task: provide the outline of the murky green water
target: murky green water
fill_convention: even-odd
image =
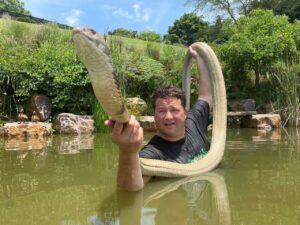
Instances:
[[[157,179],[147,185],[143,192],[133,194],[125,193],[116,190],[117,149],[111,142],[108,136],[104,134],[78,137],[60,136],[42,139],[38,142],[34,141],[17,141],[0,139],[0,224],[11,225],[57,224],[67,225],[91,224],[95,225],[110,224],[146,225],[155,224],[178,224],[183,225],[220,224],[227,225],[272,224],[300,225],[300,195],[298,191],[300,184],[300,149],[300,130],[293,129],[276,131],[269,133],[259,132],[253,129],[241,129],[239,130],[229,130],[225,156],[219,168],[213,172],[198,177],[179,179]]]

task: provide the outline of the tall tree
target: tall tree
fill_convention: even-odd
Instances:
[[[189,45],[197,41],[206,41],[208,37],[208,23],[202,20],[202,18],[198,16],[194,13],[187,13],[174,22],[173,26],[169,26],[168,32],[164,37],[164,41],[169,41],[171,44],[176,43],[184,44],[185,45]]]
[[[300,20],[300,1],[298,0],[252,0],[250,7],[250,10],[259,9],[268,9],[273,10],[275,14],[283,15],[284,14],[286,15],[291,19],[289,20],[294,21],[296,19]]]
[[[225,12],[235,23],[239,14],[244,15],[248,15],[249,11],[249,7],[252,0],[186,0],[186,5],[192,5],[195,7],[195,11],[200,11],[207,7],[211,10],[216,11],[214,10],[218,10],[224,12]]]
[[[24,3],[22,1],[18,0],[0,0],[0,10],[11,12],[20,13],[26,15],[31,15],[31,13],[27,10],[24,7]]]
[[[221,20],[223,19],[219,16],[217,16],[217,18],[214,24],[209,26],[210,30],[209,41],[212,42],[218,43],[219,44],[224,43],[227,39],[228,41],[228,35],[224,32],[223,28],[223,24],[225,24],[226,20],[224,21]]]

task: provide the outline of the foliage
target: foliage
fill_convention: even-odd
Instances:
[[[271,69],[268,77],[273,86],[274,91],[273,95],[274,99],[277,104],[278,111],[280,112],[282,117],[284,121],[284,125],[288,123],[290,125],[298,126],[299,124],[298,119],[300,115],[300,68],[295,63],[287,64],[279,63]]]
[[[137,35],[137,31],[133,31],[127,30],[123,28],[118,28],[110,32],[107,33],[110,35],[115,35],[125,37],[135,38]]]
[[[251,1],[251,7],[250,5],[251,10],[258,9],[258,8],[263,9],[268,9],[273,10],[275,14],[282,15],[286,15],[291,19],[289,20],[293,21],[296,19],[300,20],[300,4],[299,0],[255,0]]]
[[[209,31],[208,40],[209,42],[213,42],[219,44],[221,44],[227,41],[229,37],[229,36],[226,32],[226,27],[229,21],[230,24],[230,21],[226,20],[223,21],[221,17],[219,16],[218,16],[214,24],[209,26]]]
[[[106,133],[108,132],[108,128],[105,126],[104,125],[104,121],[108,119],[108,117],[104,111],[100,103],[95,99],[94,102],[92,110],[94,119],[95,119],[95,124],[97,132],[102,133]]]
[[[153,31],[149,31],[145,30],[147,31],[143,31],[138,34],[138,38],[142,40],[153,42],[161,42],[162,38],[161,40],[161,35]]]
[[[193,13],[187,13],[174,22],[173,26],[169,26],[168,33],[164,36],[164,40],[168,43],[172,44],[177,43],[185,45],[189,45],[197,41],[206,41],[207,39],[208,28],[208,24],[200,17]]]
[[[71,112],[79,114],[86,114],[91,113],[90,107],[93,96],[91,93],[91,85],[85,69],[76,56],[73,45],[70,41],[71,37],[71,32],[59,29],[56,25],[29,25],[24,23],[8,21],[1,21],[0,31],[1,35],[0,44],[0,80],[1,98],[3,102],[11,102],[3,107],[4,111],[17,112],[17,105],[22,104],[29,100],[30,96],[37,93],[41,93],[51,97],[53,106],[53,112]]]
[[[30,15],[30,12],[24,8],[24,3],[22,1],[18,0],[1,0],[0,3],[0,10],[11,12],[19,13],[27,15]]]
[[[239,83],[244,80],[249,71],[253,71],[255,75],[255,83],[258,87],[260,78],[264,74],[266,74],[267,68],[281,59],[291,57],[296,54],[296,42],[294,38],[293,29],[286,16],[274,16],[271,10],[256,10],[251,12],[249,16],[240,18],[232,28],[232,34],[228,42],[221,46],[220,54],[222,59],[226,62],[225,64],[227,78],[230,83]]]
[[[149,94],[153,92],[154,88],[161,84],[163,80],[164,70],[163,65],[157,61],[144,55],[137,54],[133,52],[122,53],[114,56],[114,63],[116,66],[118,75],[123,87],[126,87],[126,95],[131,97],[134,96],[138,96],[144,99],[149,99]]]
[[[159,60],[160,58],[160,53],[161,49],[160,45],[157,44],[152,42],[147,42],[146,47],[146,52],[148,56],[155,60]]]

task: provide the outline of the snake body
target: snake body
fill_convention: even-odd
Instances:
[[[159,160],[141,158],[140,162],[143,175],[151,176],[180,177],[190,176],[202,174],[210,171],[216,168],[221,161],[225,150],[226,132],[227,111],[226,94],[224,80],[219,62],[212,49],[205,43],[198,42],[193,44],[192,46],[202,58],[208,69],[211,82],[213,99],[213,126],[211,144],[208,154],[203,158],[193,163],[183,164]],[[96,96],[107,114],[114,120],[122,122],[128,122],[129,116],[115,78],[115,70],[110,55],[109,50],[103,39],[92,30],[84,27],[74,28],[73,35],[73,39],[77,53],[82,62],[86,66],[91,77],[93,88]],[[190,73],[192,62],[192,56],[187,52],[184,65],[183,88],[187,96],[187,102],[189,105],[190,93]]]

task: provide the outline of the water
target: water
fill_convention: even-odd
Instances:
[[[57,224],[66,225],[93,224],[93,225],[108,224],[148,225],[153,224],[179,224],[198,225],[202,224],[223,225],[278,224],[295,225],[300,224],[300,195],[298,191],[300,184],[299,166],[300,152],[300,131],[294,128],[287,130],[279,130],[268,133],[258,131],[254,129],[234,129],[228,131],[225,155],[219,168],[212,172],[202,176],[180,179],[155,179],[147,185],[143,191],[134,194],[122,192],[116,188],[116,176],[118,153],[116,146],[112,144],[108,135],[104,134],[77,137],[73,136],[55,136],[37,141],[33,140],[22,140],[14,141],[0,138],[0,224],[11,225]]]

